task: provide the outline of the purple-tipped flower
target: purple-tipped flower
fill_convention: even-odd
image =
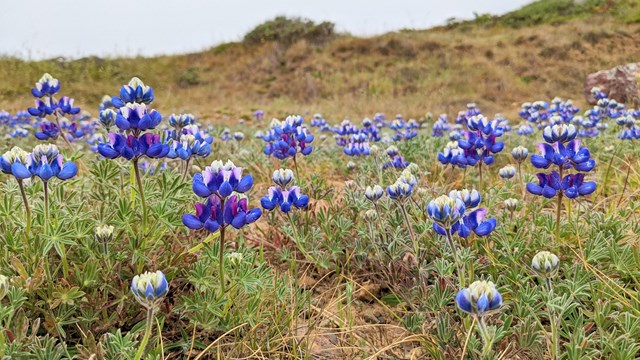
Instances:
[[[50,144],[40,144],[35,147],[28,162],[28,168],[31,174],[40,178],[45,182],[49,180],[53,177],[56,177],[62,180],[66,180],[74,177],[77,173],[77,166],[71,162],[64,163],[62,155],[59,152],[57,146]]]
[[[33,132],[35,137],[40,140],[56,140],[60,134],[60,130],[57,124],[45,120],[40,123],[40,131]]]
[[[108,136],[108,142],[99,144],[98,151],[103,157],[110,159],[114,159],[119,157],[123,157],[128,160],[145,156],[152,158],[161,158],[167,156],[171,149],[168,145],[162,142],[159,135],[150,133],[144,134],[138,137],[131,135],[126,135],[111,133]]]
[[[142,103],[128,103],[119,108],[115,123],[118,128],[122,131],[131,130],[135,132],[143,131],[153,129],[159,125],[163,117],[155,110],[148,110],[146,105]]]
[[[234,192],[243,193],[249,190],[253,185],[253,178],[250,174],[243,177],[242,174],[243,171],[241,167],[237,167],[229,160],[225,165],[221,160],[216,160],[201,173],[194,175],[192,187],[195,194],[201,197],[208,197],[215,194],[222,198],[226,198]]]
[[[219,196],[213,195],[209,197],[205,203],[195,203],[196,215],[184,214],[182,220],[184,225],[193,230],[205,229],[210,232],[215,232],[229,225],[237,229],[241,228],[248,224],[255,222],[261,215],[260,208],[248,209],[247,199],[244,197],[240,198],[236,193],[225,200],[224,209],[222,207],[222,201]]]
[[[100,111],[98,120],[101,125],[108,131],[106,132],[110,131],[111,127],[115,126],[116,122],[116,119],[118,115],[113,109],[106,109],[101,111]]]
[[[288,116],[285,121],[281,122],[276,119],[274,119],[271,125],[271,130],[263,136],[263,140],[267,142],[264,151],[265,155],[273,156],[281,160],[289,157],[293,157],[299,153],[306,156],[312,152],[313,148],[310,144],[314,139],[314,137],[303,124],[303,118],[300,116]]]

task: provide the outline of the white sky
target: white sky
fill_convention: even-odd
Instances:
[[[444,24],[449,17],[473,18],[473,12],[500,14],[519,8],[531,0],[319,0],[314,1],[288,0],[55,0],[1,0],[0,19],[0,54],[34,60],[59,56],[75,58],[92,55],[103,56],[124,56],[170,54],[198,51],[224,42],[241,40],[244,34],[260,23],[277,15],[300,16],[317,21],[327,20],[336,23],[337,29],[361,36],[373,35],[404,28],[424,28]]]

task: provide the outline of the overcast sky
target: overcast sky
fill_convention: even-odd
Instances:
[[[531,0],[324,0],[316,1],[282,0],[51,0],[3,0],[0,12],[0,54],[20,57],[26,59],[39,59],[60,56],[75,58],[91,55],[104,56],[124,56],[169,54],[198,51],[220,43],[241,40],[243,35],[259,23],[279,15],[300,16],[319,21],[327,20],[336,23],[338,30],[362,36],[373,35],[404,28],[425,28],[445,23],[448,18],[473,18],[473,12],[501,14],[520,7]]]

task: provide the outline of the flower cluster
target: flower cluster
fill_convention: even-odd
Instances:
[[[284,121],[280,121],[275,118],[272,122],[270,131],[263,135],[263,140],[267,143],[264,150],[265,155],[273,156],[281,160],[290,157],[294,157],[299,153],[306,156],[312,152],[313,148],[310,144],[314,139],[314,137],[303,124],[304,119],[300,116],[288,116]]]
[[[595,166],[595,160],[591,159],[588,148],[581,146],[580,140],[576,140],[577,130],[573,124],[560,124],[546,127],[543,132],[543,137],[546,143],[537,144],[540,154],[531,155],[531,162],[536,168],[547,169],[553,165],[558,169],[547,174],[538,172],[538,184],[529,183],[525,186],[530,193],[548,198],[552,198],[559,194],[572,198],[592,194],[596,188],[596,182],[584,182],[585,173],[591,171]],[[576,174],[566,174],[571,168],[581,173]]]
[[[383,168],[386,169],[392,167],[398,169],[402,169],[406,168],[410,163],[403,158],[399,153],[398,147],[392,145],[387,148],[386,153],[389,156],[390,160],[383,164]]]
[[[172,148],[156,134],[145,132],[156,128],[162,120],[160,113],[153,109],[149,109],[147,105],[151,104],[154,99],[153,89],[145,84],[139,79],[134,76],[128,84],[121,87],[120,97],[111,97],[111,103],[117,110],[108,109],[102,110],[100,114],[100,121],[107,129],[114,125],[119,129],[121,133],[109,133],[107,142],[98,145],[98,152],[106,158],[111,159],[122,157],[128,160],[136,160],[143,156],[151,158],[161,158],[167,156]]]
[[[488,165],[494,162],[494,154],[500,152],[504,147],[504,143],[495,140],[496,138],[502,136],[504,132],[501,123],[498,119],[491,120],[480,114],[475,116],[470,117],[467,124],[468,130],[464,134],[464,139],[458,140],[458,146],[465,151],[465,156],[467,164],[474,165],[480,162]]]
[[[131,285],[131,290],[135,299],[144,307],[148,309],[157,308],[169,291],[169,284],[164,274],[160,271],[154,272],[146,272],[140,275],[136,275],[133,279]]]
[[[443,137],[445,132],[447,132],[451,130],[451,126],[448,122],[447,115],[442,113],[434,123],[432,127],[432,137]]]
[[[301,194],[301,189],[297,186],[288,187],[294,180],[293,170],[287,169],[279,169],[274,171],[272,177],[272,181],[278,186],[271,186],[268,190],[268,195],[262,197],[261,202],[262,207],[266,210],[272,210],[278,207],[285,214],[292,210],[293,207],[303,209],[307,207],[310,198],[306,195]]]
[[[61,88],[60,82],[49,74],[46,72],[31,91],[32,95],[36,98],[35,103],[35,107],[28,108],[29,115],[30,114],[37,117],[43,117],[54,114],[56,117],[60,116],[77,114],[80,112],[80,108],[73,106],[73,100],[67,96],[63,96],[58,100],[54,98]]]
[[[472,232],[479,236],[487,236],[496,228],[496,218],[486,219],[487,210],[483,208],[477,208],[481,200],[481,196],[477,190],[464,190],[452,190],[449,195],[443,195],[431,201],[427,207],[427,213],[434,222],[433,227],[436,232],[441,235],[446,236],[449,231],[451,234],[456,233],[463,238],[467,238]]]
[[[203,198],[207,198],[206,203],[195,203],[196,215],[185,214],[182,219],[184,225],[195,230],[203,228],[210,232],[215,232],[230,225],[237,229],[254,222],[261,216],[261,210],[257,208],[249,209],[247,198],[241,195],[249,190],[253,185],[253,177],[249,175],[242,176],[243,169],[235,166],[230,160],[226,164],[217,159],[201,173],[195,175],[193,179],[192,188],[196,195]]]

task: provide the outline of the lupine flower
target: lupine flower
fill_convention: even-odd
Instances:
[[[207,157],[211,152],[211,148],[208,143],[199,141],[195,139],[194,135],[181,135],[179,141],[173,140],[169,151],[166,155],[169,158],[173,159],[178,157],[184,160],[189,160],[192,156]]]
[[[113,238],[113,234],[114,228],[113,226],[102,225],[95,228],[95,236],[97,241],[103,243],[109,242]]]
[[[244,139],[245,137],[244,133],[240,132],[234,132],[233,135],[233,139],[237,141],[240,141]]]
[[[130,129],[134,131],[143,131],[153,129],[160,124],[162,117],[156,110],[148,110],[146,105],[142,103],[126,103],[124,106],[120,107],[117,115],[115,125],[122,131],[128,130]]]
[[[378,219],[378,215],[377,211],[373,209],[370,209],[366,211],[364,217],[366,222],[367,221],[369,223],[373,223]]]
[[[433,227],[436,232],[441,235],[446,236],[449,231],[453,234],[457,232],[460,237],[467,238],[472,232],[479,236],[487,236],[496,228],[496,218],[486,219],[487,210],[483,208],[476,209],[467,213],[467,211],[479,205],[481,198],[479,193],[475,190],[470,191],[466,190],[459,191],[455,190],[448,195],[443,195],[431,201],[427,207],[427,213],[434,222]]]
[[[28,178],[32,176],[31,172],[27,168],[31,160],[30,158],[30,154],[18,147],[13,147],[11,150],[3,154],[0,158],[0,169],[3,173],[12,175],[20,180]]]
[[[307,207],[309,200],[308,195],[302,195],[299,186],[294,186],[285,190],[275,187],[270,187],[268,190],[268,194],[261,199],[261,205],[266,210],[272,210],[276,207],[279,206],[282,212],[287,213],[294,207],[301,209],[303,209]]]
[[[377,201],[384,195],[384,191],[382,187],[379,185],[374,185],[374,187],[368,186],[366,187],[364,195],[370,201],[375,203]]]
[[[49,180],[53,177],[56,177],[62,180],[66,180],[73,177],[77,174],[77,166],[72,162],[68,162],[64,163],[62,155],[59,152],[57,146],[50,144],[40,144],[34,148],[31,154],[31,158],[28,162],[28,168],[32,175],[40,178],[45,182]]]
[[[171,150],[170,146],[162,142],[159,135],[150,133],[146,133],[138,137],[131,135],[125,135],[113,133],[108,133],[108,143],[102,143],[98,145],[98,152],[107,159],[114,159],[119,157],[123,157],[128,160],[145,156],[152,158],[164,158]]]
[[[120,97],[112,97],[111,101],[114,107],[119,109],[123,107],[128,103],[149,104],[154,101],[154,93],[152,87],[145,85],[138,77],[133,77],[127,85],[123,85],[120,90]]]
[[[266,210],[272,210],[279,206],[282,212],[287,213],[294,207],[301,209],[308,207],[309,197],[306,195],[302,195],[299,186],[288,187],[294,180],[293,172],[289,169],[279,169],[274,171],[272,178],[277,187],[272,186],[268,190],[268,194],[261,198],[261,205]]]
[[[528,149],[522,146],[518,146],[512,150],[512,156],[516,162],[521,163],[528,157]]]
[[[546,126],[542,134],[544,139],[547,143],[553,143],[557,142],[566,143],[576,138],[577,132],[576,127],[572,124],[564,124],[560,123],[552,126]]]
[[[519,203],[517,199],[511,198],[504,200],[505,209],[506,208],[509,212],[513,212],[517,209],[518,203]]]
[[[60,133],[60,129],[57,124],[45,120],[40,123],[40,131],[33,132],[35,137],[40,140],[55,140],[59,137]]]
[[[481,280],[473,282],[468,288],[461,289],[456,296],[456,304],[459,309],[474,316],[481,316],[492,313],[500,308],[503,302],[502,297],[496,288],[494,282]]]
[[[461,148],[459,146],[457,141],[452,141],[447,144],[442,152],[438,153],[438,160],[444,165],[451,164],[452,166],[456,166],[464,168],[467,164],[467,158],[465,155],[465,151]]]
[[[275,118],[271,125],[271,129],[263,138],[267,143],[263,152],[267,155],[273,156],[281,160],[290,157],[294,157],[298,152],[306,156],[312,152],[313,148],[310,144],[314,139],[314,136],[308,132],[307,128],[303,126],[303,118],[300,116],[288,116],[285,121],[281,122]]]
[[[116,122],[117,114],[113,109],[106,109],[99,112],[99,123],[109,132],[111,127],[115,126]]]
[[[564,169],[574,168],[578,171],[587,172],[592,170],[595,166],[595,160],[591,159],[589,149],[581,146],[580,140],[571,140],[566,146],[559,142],[557,142],[552,145],[542,143],[538,145],[540,155],[535,154],[531,156],[531,163],[537,168],[548,168],[552,163]]]
[[[463,202],[466,209],[477,207],[481,201],[482,198],[479,192],[475,189],[472,190],[465,189],[461,190],[453,190],[449,193],[449,197],[454,198],[458,198]]]
[[[429,217],[437,224],[443,228],[447,229],[460,220],[464,214],[465,210],[464,202],[460,198],[442,195],[428,203],[427,210]]]
[[[249,190],[253,185],[253,178],[250,174],[242,177],[242,167],[237,167],[229,160],[225,165],[221,160],[216,160],[200,174],[195,174],[193,180],[192,188],[195,194],[201,197],[208,197],[216,193],[220,198],[225,198],[232,194],[232,192],[243,193]]]
[[[412,194],[413,188],[410,184],[400,181],[396,181],[395,183],[387,187],[387,193],[390,198],[394,200],[403,200],[407,198]]]
[[[522,135],[524,136],[529,135],[534,133],[534,129],[531,125],[527,124],[523,124],[519,126],[517,130],[518,135]]]
[[[554,254],[548,251],[540,251],[533,257],[531,265],[534,270],[543,277],[548,278],[554,275],[557,271],[560,261],[558,257]]]
[[[32,88],[31,92],[34,97],[41,98],[47,96],[52,96],[56,94],[60,89],[60,82],[49,74],[45,73],[40,80],[36,83],[34,88]]]
[[[287,186],[293,182],[294,178],[294,174],[292,170],[288,169],[278,169],[273,172],[272,179],[272,181],[283,189],[287,188]]]
[[[499,170],[499,176],[504,179],[510,179],[514,177],[516,173],[516,170],[514,166],[508,165],[500,169]]]
[[[175,128],[179,130],[189,125],[191,125],[195,123],[195,117],[191,114],[181,114],[177,115],[175,114],[171,114],[168,119],[168,123],[170,126]]]
[[[101,102],[99,105],[98,109],[101,111],[108,109],[115,107],[114,106],[112,102],[112,97],[109,95],[104,95],[101,100]]]
[[[203,228],[210,232],[215,232],[229,225],[239,230],[246,225],[255,222],[261,215],[261,210],[258,208],[248,209],[248,204],[246,196],[241,198],[238,194],[233,194],[224,201],[224,209],[222,209],[222,201],[220,197],[213,195],[208,197],[205,203],[198,203],[195,205],[196,211],[196,215],[188,214],[184,214],[182,220],[184,225],[192,229],[197,230]]]
[[[143,306],[148,309],[158,307],[161,303],[169,290],[169,284],[164,274],[160,271],[154,272],[146,272],[140,275],[136,275],[133,279],[131,284],[131,288],[134,298]]]
[[[256,110],[253,114],[257,122],[263,120],[265,111],[261,110]]]

